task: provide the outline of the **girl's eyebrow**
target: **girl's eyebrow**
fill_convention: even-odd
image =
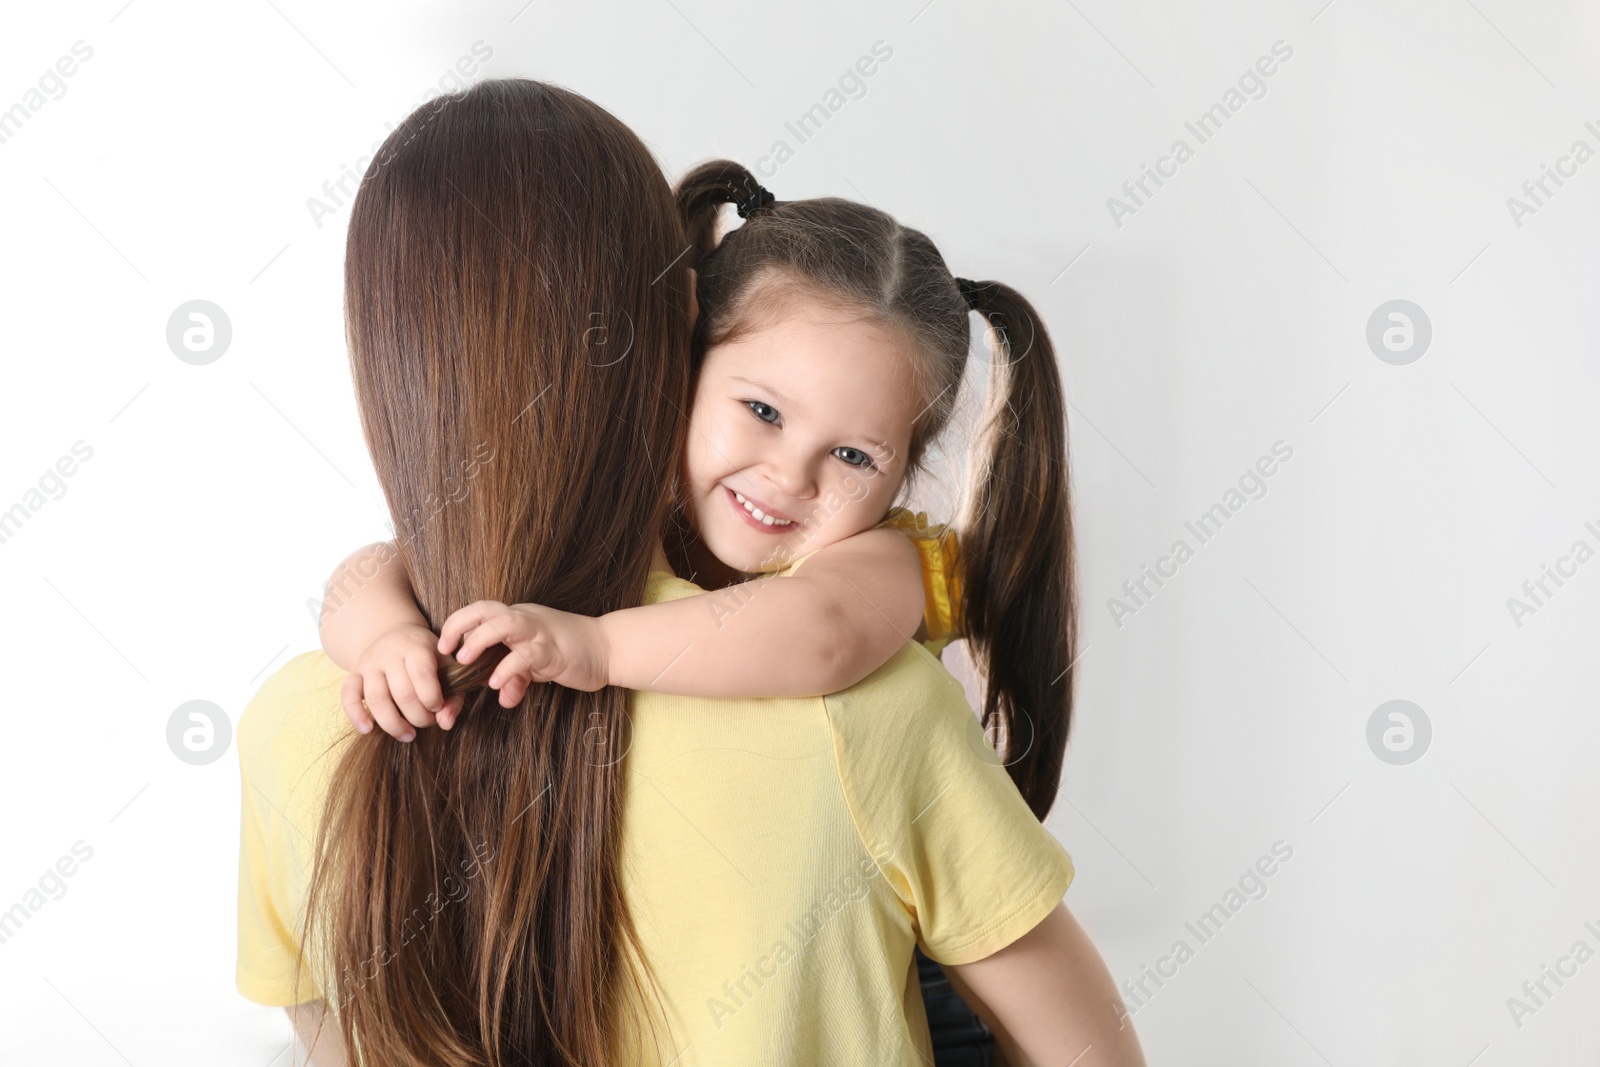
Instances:
[[[730,376],[731,380],[760,388],[765,390],[787,405],[790,402],[786,396],[766,383],[738,376]]]

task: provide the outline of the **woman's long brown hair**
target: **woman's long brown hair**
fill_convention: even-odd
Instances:
[[[348,345],[363,427],[420,607],[434,629],[455,609],[480,598],[539,603],[591,615],[640,604],[678,461],[689,394],[689,283],[685,241],[668,185],[644,144],[616,118],[582,97],[536,81],[500,79],[423,106],[392,133],[364,177],[350,217],[345,278]],[[517,708],[502,709],[484,683],[497,657],[446,672],[446,691],[468,694],[453,731],[424,730],[408,745],[379,733],[353,738],[339,755],[319,836],[305,934],[309,967],[336,1016],[350,1062],[385,1067],[510,1067],[612,1063],[631,1019],[648,1026],[648,971],[624,901],[619,854],[628,694],[534,685]]]

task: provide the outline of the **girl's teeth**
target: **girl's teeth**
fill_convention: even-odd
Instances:
[[[739,492],[733,491],[736,498],[741,505],[758,520],[769,526],[774,525],[789,525],[792,520],[777,520],[772,516],[764,514],[760,509],[751,504]]]

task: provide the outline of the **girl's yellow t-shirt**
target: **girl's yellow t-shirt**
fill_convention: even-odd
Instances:
[[[892,507],[884,520],[877,525],[897,528],[910,538],[919,553],[925,596],[924,628],[926,635],[923,644],[937,657],[949,642],[966,636],[961,606],[960,544],[957,532],[950,524],[930,524],[926,512],[913,512],[903,507]]]
[[[983,959],[1029,932],[1060,902],[1074,875],[1069,855],[1027,808],[989,745],[957,682],[922,644],[909,642],[875,674],[848,690],[818,698],[713,700],[639,692],[630,694],[633,745],[628,753],[623,860],[629,906],[659,985],[672,1047],[638,1061],[675,1066],[861,1064],[919,1066],[933,1059],[912,946],[945,964]],[[263,684],[237,725],[242,782],[237,986],[247,998],[276,1006],[321,999],[312,978],[293,985],[305,891],[329,771],[351,737],[338,697],[344,672],[319,652],[295,657]],[[654,571],[644,602],[671,600],[704,592],[688,581]]]

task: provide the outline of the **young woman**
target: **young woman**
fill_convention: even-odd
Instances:
[[[1055,801],[1070,723],[1075,635],[1072,542],[1063,392],[1049,335],[1027,300],[1006,285],[954,278],[930,238],[870,206],[833,198],[779,202],[739,163],[715,160],[692,169],[676,190],[699,280],[695,391],[675,517],[681,556],[699,584],[717,592],[590,617],[541,605],[484,601],[459,609],[436,635],[418,610],[392,544],[358,552],[334,573],[377,573],[323,619],[324,648],[351,673],[344,687],[345,710],[359,730],[380,727],[406,741],[435,719],[447,730],[455,718],[434,678],[436,651],[468,663],[496,644],[510,648],[488,682],[513,707],[536,680],[589,691],[608,685],[691,696],[795,696],[843,691],[879,669],[915,634],[935,653],[953,638],[966,637],[985,676],[985,721],[1000,739],[1008,771],[1041,820]],[[924,517],[895,506],[949,420],[969,360],[968,314],[981,310],[995,339],[991,418],[972,451],[969,508],[959,527],[928,528]],[[961,1008],[938,967],[921,958],[938,1065],[964,1063],[993,1046],[980,1024]],[[720,206],[735,204],[745,223],[719,240]]]
[[[1100,958],[1060,904],[1072,866],[1003,773],[969,745],[970,712],[956,685],[919,645],[910,646],[845,694],[785,700],[713,700],[536,685],[508,710],[485,685],[498,655],[446,668],[445,693],[464,697],[459,723],[406,744],[349,731],[339,708],[343,672],[319,653],[298,657],[265,683],[238,727],[244,783],[239,986],[252,999],[333,1013],[345,1056],[367,1064],[922,1063],[929,1045],[911,955],[916,943],[958,974],[1019,1056],[1093,1064],[1142,1063]],[[661,542],[689,399],[689,298],[683,239],[666,186],[639,140],[588,101],[535,82],[488,82],[418,111],[391,136],[353,205],[347,264],[347,325],[363,426],[392,511],[405,532],[398,546],[425,619],[438,626],[455,607],[487,597],[593,615],[700,592],[671,573]],[[595,358],[591,316],[631,323],[636,337],[628,359]]]

